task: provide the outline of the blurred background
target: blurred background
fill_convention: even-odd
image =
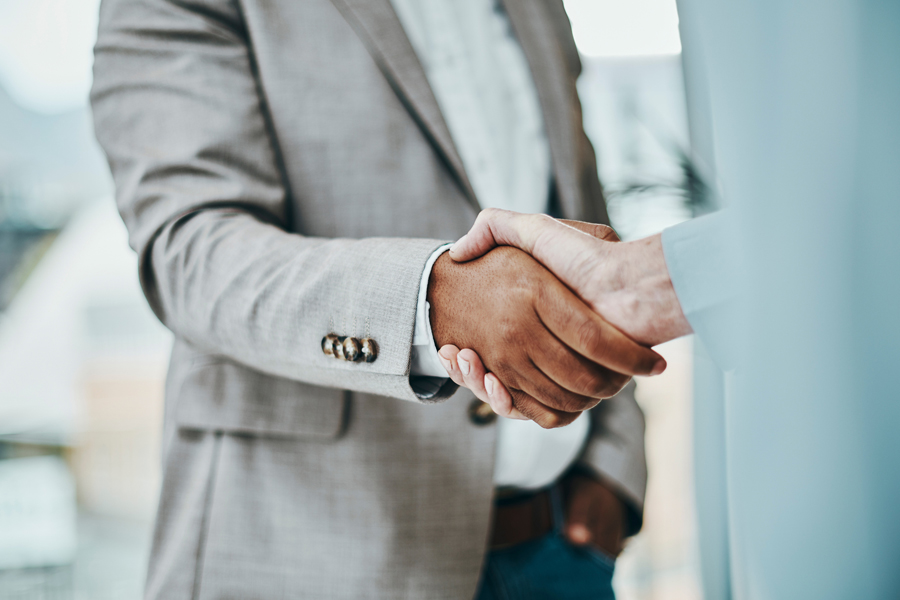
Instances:
[[[99,0],[0,0],[0,599],[139,599],[141,595],[160,478],[159,460],[164,378],[171,338],[148,309],[139,288],[135,258],[115,209],[109,171],[93,136],[88,97]],[[625,240],[646,236],[707,210],[707,194],[697,169],[691,162],[675,0],[565,0],[585,68],[579,87],[588,132],[595,146],[614,225]],[[621,600],[693,600],[701,597],[693,487],[691,341],[683,338],[660,348],[670,364],[665,376],[639,382],[638,398],[646,414],[650,474],[644,528],[629,544],[616,569],[615,586]]]

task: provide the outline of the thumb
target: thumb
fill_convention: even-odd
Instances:
[[[576,486],[573,492],[568,508],[565,530],[565,534],[568,540],[573,544],[578,546],[587,545],[593,541],[593,537],[589,521],[592,507],[592,498],[590,494],[580,493]]]
[[[619,237],[613,228],[607,225],[564,219],[560,219],[561,222],[575,229],[579,230],[603,241],[616,242],[621,241]]]
[[[514,246],[529,253],[536,233],[535,227],[528,225],[534,221],[535,215],[528,215],[500,209],[489,208],[482,211],[478,216],[470,231],[457,241],[449,250],[450,256],[454,261],[463,262],[478,258],[497,246],[503,245]]]

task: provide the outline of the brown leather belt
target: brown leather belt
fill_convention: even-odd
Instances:
[[[509,547],[543,537],[553,530],[553,508],[550,490],[544,490],[534,493],[508,498],[502,498],[495,500],[492,531],[490,541],[490,549],[494,550]]]

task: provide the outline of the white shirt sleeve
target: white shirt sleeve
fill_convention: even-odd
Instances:
[[[447,372],[442,365],[438,356],[438,350],[434,341],[430,320],[430,305],[427,300],[427,293],[430,276],[434,264],[439,257],[450,248],[451,244],[446,244],[435,251],[429,258],[424,267],[419,289],[411,357],[410,374],[410,382],[413,389],[420,398],[426,399],[434,396],[448,378]]]

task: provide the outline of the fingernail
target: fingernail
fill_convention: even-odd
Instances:
[[[667,364],[664,359],[660,359],[654,366],[649,375],[654,376],[659,375],[665,371]]]
[[[590,534],[585,525],[577,524],[569,527],[568,533],[571,541],[578,545],[582,545],[587,544],[590,540]]]
[[[495,386],[493,377],[489,375],[486,375],[484,381],[484,385],[487,392],[489,396],[493,396],[494,392],[494,388]]]
[[[458,364],[460,369],[464,375],[468,375],[470,371],[470,366],[469,362],[463,359],[458,358]]]
[[[452,365],[450,361],[446,358],[440,355],[440,352],[438,355],[440,361],[442,365],[449,374],[452,370]]]

